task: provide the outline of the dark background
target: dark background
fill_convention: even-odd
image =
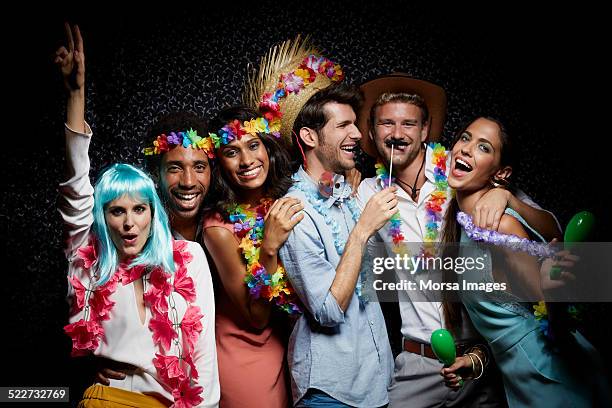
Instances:
[[[0,385],[72,385],[73,399],[88,380],[69,356],[70,342],[61,329],[67,321],[65,263],[63,256],[60,219],[55,208],[58,183],[62,180],[64,99],[60,77],[52,62],[55,49],[64,42],[63,21],[78,22],[84,35],[87,70],[87,119],[95,132],[91,148],[92,176],[109,163],[120,161],[141,165],[146,128],[161,114],[184,108],[209,118],[223,106],[238,102],[248,63],[256,64],[269,47],[299,33],[309,34],[325,55],[343,66],[348,82],[358,84],[377,75],[401,71],[442,86],[448,94],[448,108],[443,140],[447,143],[462,122],[482,114],[494,115],[508,124],[522,151],[516,183],[542,206],[555,212],[563,226],[578,210],[591,210],[598,218],[598,240],[609,241],[610,213],[607,202],[609,173],[606,162],[608,146],[606,70],[601,57],[610,50],[602,34],[608,24],[600,20],[601,10],[550,9],[534,10],[523,4],[484,9],[435,3],[417,5],[399,1],[371,2],[303,2],[287,5],[280,2],[264,1],[250,4],[230,3],[185,7],[153,8],[115,4],[84,9],[66,5],[53,9],[20,10],[5,16],[3,56],[4,76],[3,106],[5,127],[2,138],[0,224],[3,267],[2,297],[9,323],[2,328],[5,358],[13,363],[3,369]],[[583,331],[605,354],[606,363],[611,359],[604,342],[612,335],[607,323],[610,305],[600,304],[585,319]]]

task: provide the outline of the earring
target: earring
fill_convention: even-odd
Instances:
[[[495,188],[507,188],[509,184],[508,180],[506,179],[494,177],[490,180],[490,184]]]

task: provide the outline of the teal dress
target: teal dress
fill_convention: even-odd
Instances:
[[[574,346],[571,352],[559,352],[541,332],[534,316],[531,304],[521,302],[508,292],[497,293],[486,300],[480,293],[478,298],[466,291],[461,291],[461,297],[474,326],[489,343],[495,360],[501,370],[509,407],[579,407],[612,406],[612,403],[600,356],[590,343],[579,333],[574,334]],[[466,257],[485,257],[485,266],[484,270],[472,269],[458,276],[460,287],[464,287],[462,280],[470,282],[493,282],[490,253],[486,247],[472,243],[472,245],[462,245],[459,256]],[[514,210],[507,209],[506,213],[515,217],[529,230],[539,236]],[[461,243],[472,242],[462,230]]]

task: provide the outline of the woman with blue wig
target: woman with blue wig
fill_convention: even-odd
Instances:
[[[55,62],[60,67],[68,94],[66,133],[68,180],[61,183],[59,209],[67,231],[66,253],[69,263],[70,323],[63,329],[72,338],[72,356],[92,354],[105,358],[129,368],[123,380],[111,380],[110,386],[95,384],[86,390],[79,407],[118,406],[161,407],[172,406],[218,406],[219,390],[214,331],[214,302],[211,276],[203,249],[196,243],[172,239],[167,216],[156,192],[154,183],[144,172],[128,164],[114,164],[103,172],[93,188],[90,182],[88,150],[92,132],[84,119],[85,98],[84,93],[85,62],[82,39],[78,27],[71,28],[66,24],[68,48],[62,47],[57,51]]]

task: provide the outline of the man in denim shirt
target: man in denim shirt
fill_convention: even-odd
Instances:
[[[344,180],[345,171],[355,168],[354,153],[361,136],[355,124],[357,110],[362,99],[356,89],[341,85],[333,85],[314,94],[301,109],[293,126],[293,132],[299,139],[305,162],[294,176],[295,183],[287,196],[299,198],[304,204],[304,218],[294,229],[279,253],[290,280],[304,307],[304,312],[297,322],[289,341],[288,357],[291,374],[294,403],[299,407],[328,406],[378,407],[388,404],[387,390],[393,367],[393,360],[383,316],[378,302],[370,302],[361,290],[362,280],[360,273],[364,248],[369,237],[385,224],[397,210],[396,186],[373,195],[361,214],[350,187]]]

